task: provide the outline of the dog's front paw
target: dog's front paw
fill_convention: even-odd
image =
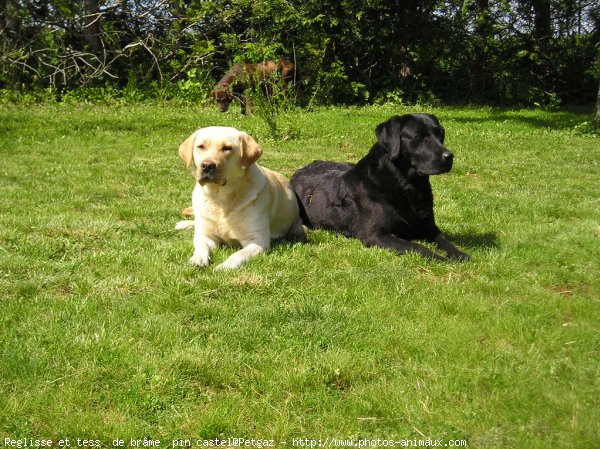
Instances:
[[[228,259],[223,262],[215,267],[215,270],[229,270],[236,269],[242,264],[237,263],[233,261],[230,261],[230,259]]]
[[[202,267],[207,266],[210,262],[210,257],[206,254],[195,254],[189,259],[189,263],[194,266],[198,267]]]
[[[223,270],[234,269],[238,268],[247,262],[247,261],[268,249],[268,245],[261,246],[261,245],[255,243],[251,243],[242,249],[231,255],[222,263],[215,267],[216,270]]]
[[[227,270],[236,269],[243,265],[249,259],[243,249],[231,255],[223,262],[215,267],[215,270]]]
[[[175,230],[182,230],[193,227],[194,225],[194,220],[184,220],[176,223],[175,228]]]
[[[456,251],[451,254],[448,255],[448,258],[453,261],[458,262],[467,262],[471,260],[471,257],[467,254],[460,251]]]

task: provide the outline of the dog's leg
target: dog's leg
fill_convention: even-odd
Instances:
[[[195,232],[193,242],[194,248],[194,252],[193,256],[189,260],[190,264],[199,267],[207,266],[210,262],[210,250],[217,246],[217,243],[212,240],[206,236],[198,232]]]
[[[229,256],[224,262],[215,267],[216,270],[235,269],[241,266],[254,257],[268,250],[270,246],[270,240],[268,237],[265,239],[257,239],[244,243],[242,249]]]
[[[304,226],[301,218],[298,218],[295,224],[291,227],[286,236],[286,240],[293,242],[301,242],[303,243],[307,241],[307,233],[308,227]]]
[[[447,257],[450,259],[458,261],[463,261],[465,262],[470,260],[470,256],[464,253],[454,246],[442,233],[436,234],[431,241],[433,243],[439,248],[446,253]]]
[[[400,254],[412,251],[417,253],[424,257],[436,260],[446,260],[445,258],[435,253],[424,246],[417,243],[402,239],[401,239],[390,234],[381,234],[377,235],[371,236],[366,239],[362,240],[366,247],[375,246],[393,250]]]
[[[175,228],[177,230],[183,230],[194,226],[194,220],[183,220],[176,223]]]

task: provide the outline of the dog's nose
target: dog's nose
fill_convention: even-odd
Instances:
[[[202,171],[207,174],[211,174],[215,172],[216,168],[216,164],[214,162],[210,161],[203,161],[200,166]]]
[[[448,151],[444,151],[442,155],[442,159],[448,162],[451,162],[453,159],[453,153],[452,153]]]

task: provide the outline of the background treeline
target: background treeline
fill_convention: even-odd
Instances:
[[[548,104],[590,102],[596,99],[600,74],[600,7],[597,0],[155,0],[0,0],[0,87],[6,92],[46,92],[59,98],[71,95],[106,95],[116,92],[134,97],[156,96],[194,100],[208,99],[212,86],[233,62],[254,62],[272,58],[284,58],[297,62],[296,90],[300,104],[364,103],[394,101],[482,102],[500,104]]]

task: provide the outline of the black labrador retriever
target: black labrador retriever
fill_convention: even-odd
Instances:
[[[433,209],[433,197],[429,176],[448,172],[452,167],[453,155],[443,144],[445,131],[435,116],[428,114],[408,114],[394,117],[376,127],[377,142],[365,157],[356,164],[316,161],[297,171],[290,180],[303,207],[302,218],[308,227],[325,229],[340,232],[346,236],[360,239],[366,247],[373,246],[391,249],[399,253],[414,251],[426,257],[441,260],[470,260],[469,256],[458,249],[442,234],[435,223]],[[448,257],[442,257],[424,246],[410,240],[423,239],[436,245]]]

